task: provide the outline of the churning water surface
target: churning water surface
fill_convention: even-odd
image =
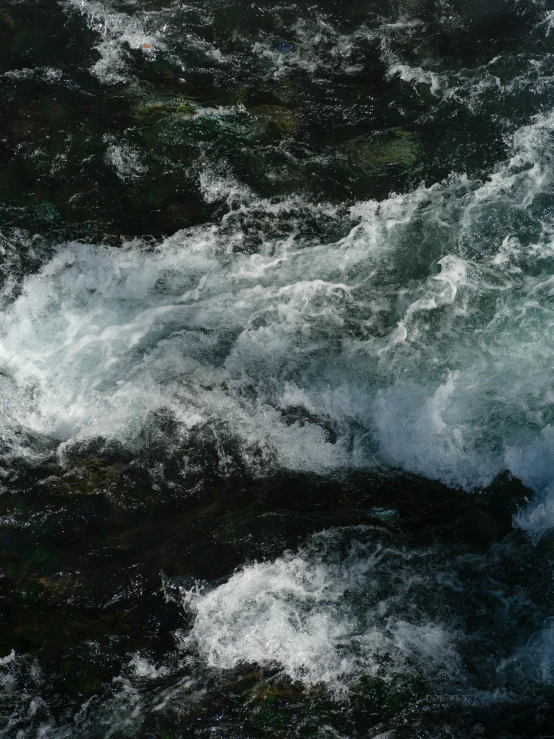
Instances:
[[[548,737],[554,724],[554,385],[554,6],[547,0],[420,0],[295,3],[5,0],[0,6],[0,407],[0,597],[3,607],[0,664],[0,737],[57,737]]]

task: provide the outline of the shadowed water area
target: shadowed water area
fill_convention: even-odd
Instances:
[[[554,736],[554,6],[550,0],[380,0],[305,3],[133,0],[0,0],[0,737],[20,739],[317,737],[323,739],[526,738]]]

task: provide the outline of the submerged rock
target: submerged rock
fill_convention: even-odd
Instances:
[[[199,107],[189,99],[183,96],[178,97],[151,101],[139,105],[136,109],[138,116],[148,116],[158,114],[167,114],[176,113],[184,115],[193,115]]]
[[[368,137],[364,135],[349,140],[344,147],[346,153],[349,158],[356,158],[356,164],[367,167],[379,168],[390,165],[400,165],[404,167],[411,167],[417,163],[422,154],[422,148],[415,135],[401,128],[392,128],[387,130],[372,134]]]
[[[59,212],[55,205],[47,201],[36,202],[33,209],[35,217],[39,221],[43,221],[49,223],[56,221],[61,217]]]
[[[284,106],[278,105],[261,105],[249,109],[250,115],[254,117],[255,121],[263,126],[265,132],[277,132],[284,135],[292,135],[297,133],[300,127],[301,122],[298,113]]]

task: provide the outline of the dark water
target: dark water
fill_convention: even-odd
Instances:
[[[554,736],[554,385],[554,3],[544,0],[263,3],[61,0],[0,0],[0,737],[30,737],[205,737],[438,738]]]

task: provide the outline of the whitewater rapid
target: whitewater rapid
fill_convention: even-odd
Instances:
[[[540,502],[518,520],[537,533],[553,523],[554,507],[549,491],[554,476],[551,371],[553,353],[551,296],[554,238],[551,198],[554,115],[544,115],[518,130],[511,141],[511,158],[482,183],[463,176],[381,201],[358,202],[345,216],[337,206],[314,206],[300,199],[276,203],[260,200],[245,188],[213,176],[204,178],[205,191],[227,192],[230,210],[220,223],[183,230],[154,247],[138,241],[115,248],[79,243],[62,245],[36,273],[25,277],[14,300],[12,284],[0,322],[0,358],[5,456],[30,452],[24,434],[43,440],[44,451],[55,448],[61,460],[68,448],[98,439],[114,440],[136,453],[145,442],[145,430],[169,415],[177,430],[165,440],[186,473],[191,444],[215,444],[222,473],[240,463],[258,475],[281,469],[326,473],[353,468],[397,468],[470,491],[488,486],[501,471],[510,473],[536,492]],[[345,235],[330,241],[302,236],[298,221],[309,216],[325,230],[331,220]],[[259,237],[254,252],[245,239],[245,225]]]
[[[0,641],[0,736],[84,737],[153,736],[234,736],[403,737],[543,735],[552,716],[554,677],[552,590],[554,503],[554,70],[552,2],[456,0],[298,4],[206,2],[168,5],[121,0],[63,0],[39,5],[23,1],[0,11],[2,90],[7,122],[1,121],[0,336],[0,541],[0,588],[11,636]]]

